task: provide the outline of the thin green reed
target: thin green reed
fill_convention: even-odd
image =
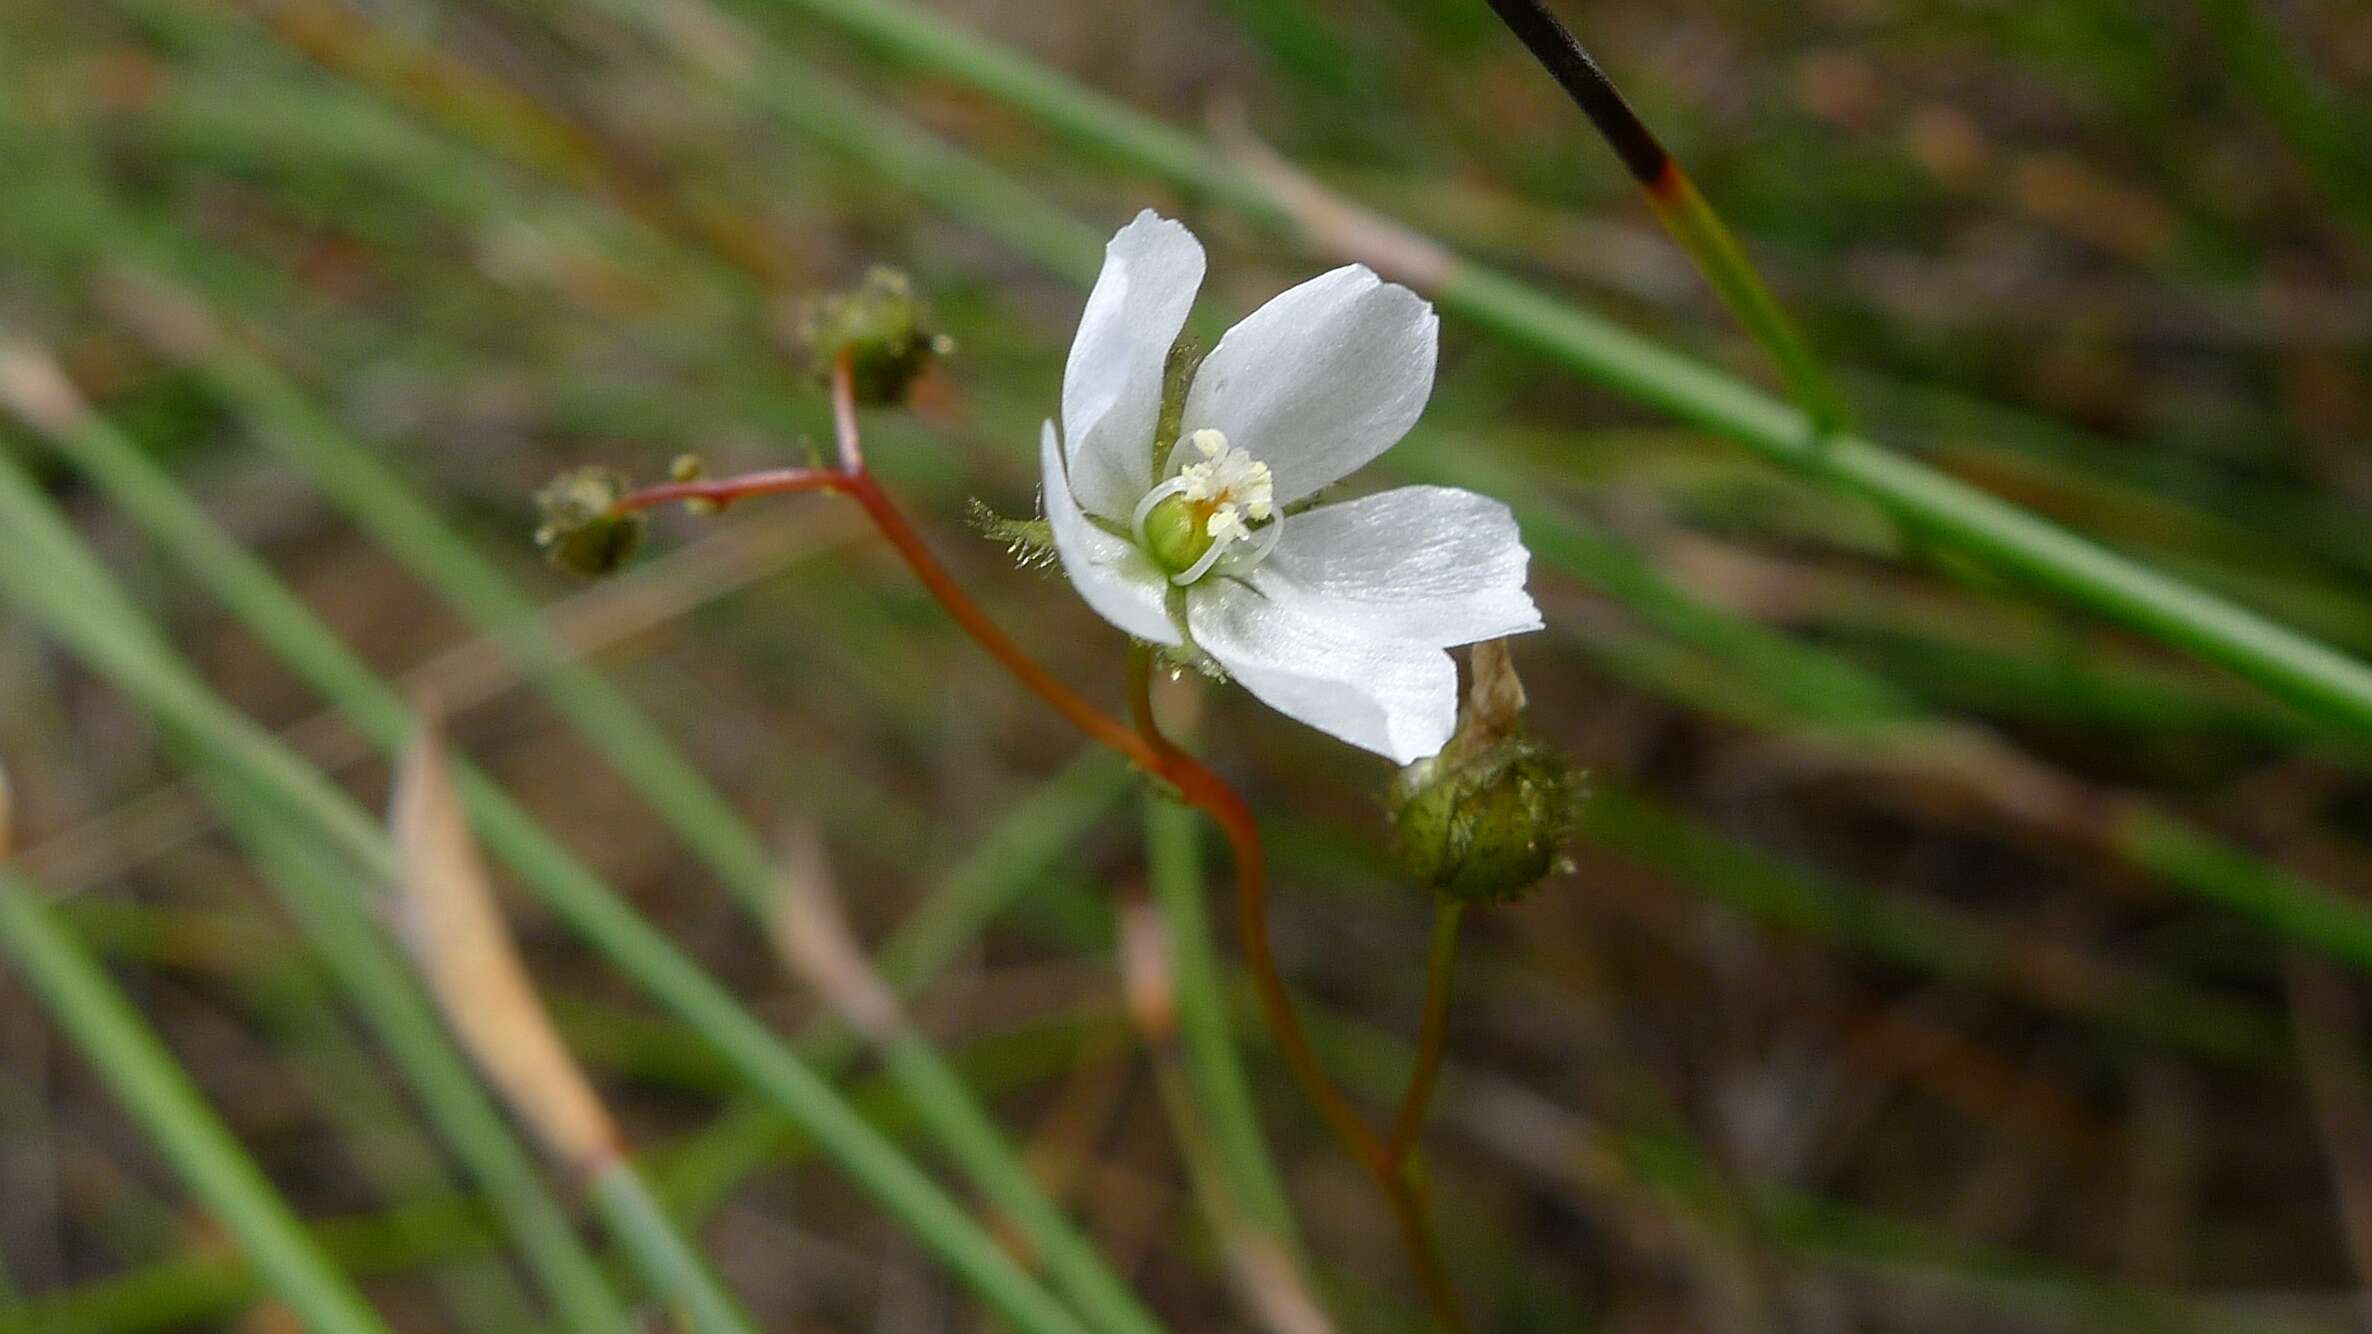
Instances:
[[[258,357],[226,348],[200,363],[201,373],[251,416],[261,437],[324,488],[358,524],[480,625],[735,891],[747,910],[765,920],[784,890],[758,837],[723,798],[630,703],[545,628],[533,603],[450,529],[421,498]],[[1037,1248],[1050,1275],[1102,1327],[1126,1331],[1155,1329],[1154,1319],[1040,1187],[982,1109],[926,1042],[901,1043],[889,1068],[906,1086],[953,1158]],[[268,598],[262,591],[271,574],[255,564],[114,430],[94,424],[67,454],[102,476],[131,512],[182,550],[207,553],[193,568],[209,574],[227,598],[233,584],[249,592],[231,605],[301,668],[319,645],[276,637],[275,627],[304,611],[284,587]],[[268,618],[260,614],[265,601],[278,604]]]
[[[1850,413],[1827,369],[1794,325],[1721,217],[1682,168],[1635,113],[1611,79],[1542,0],[1486,0],[1489,5],[1590,118],[1642,190],[1646,202],[1732,314],[1773,359],[1818,441],[1850,427]]]
[[[1784,663],[1804,685],[1795,702],[1843,722],[1898,726],[1918,718],[1916,703],[1888,683],[1825,649],[1800,643],[1696,599],[1567,513],[1519,498],[1533,493],[1464,452],[1429,450],[1422,432],[1395,454],[1399,472],[1454,481],[1512,499],[1543,560],[1576,573],[1641,611],[1664,632],[1730,659]],[[2104,834],[2109,845],[2182,889],[2372,969],[2372,912],[2217,839],[2142,801],[2117,802]],[[1046,235],[1082,238],[1087,230],[1073,222],[1050,232],[1041,224],[1057,211],[1010,186],[969,156],[921,135],[884,106],[849,105],[850,94],[834,84],[809,79],[804,64],[768,49],[756,78],[774,91],[765,105],[780,108],[796,100],[798,90],[821,85],[824,105],[796,123],[821,118],[833,127],[830,143],[1005,241],[1036,233],[1028,254],[1046,250]],[[1073,111],[1082,92],[1049,93],[1060,79],[992,49],[987,67],[1015,98],[1046,96]],[[1713,393],[1782,413],[1792,411],[1699,367],[1692,371]],[[1518,291],[1509,298],[1543,306],[1545,328],[1596,318]],[[1608,337],[1663,366],[1693,366],[1607,325]],[[1071,257],[1068,243],[1056,249],[1057,273],[1083,274],[1093,254]],[[1115,104],[1119,126],[1175,134]],[[1826,440],[1820,449],[1852,451],[1850,437]],[[1223,175],[1229,170],[1216,155],[1205,155],[1206,166]],[[916,34],[923,48],[938,53],[945,43]],[[2070,543],[2106,561],[2108,554],[2067,537]],[[882,126],[891,140],[877,145],[870,135]],[[1455,474],[1432,459],[1455,457]],[[1018,212],[1010,210],[1016,197],[1032,201]],[[811,0],[837,12],[836,0]]]
[[[366,906],[371,895],[350,882],[340,883],[308,856],[310,842],[234,775],[201,771],[201,779],[267,873],[265,878],[416,1092],[429,1121],[484,1190],[507,1232],[547,1291],[567,1329],[613,1331],[626,1319],[625,1310],[576,1234],[570,1215],[550,1195],[535,1160],[512,1131]]]
[[[398,1213],[421,1201],[478,1193],[474,1182],[446,1165],[449,1156],[432,1128],[390,1111],[407,1109],[407,1092],[339,997],[336,982],[303,943],[292,949],[287,933],[259,928],[246,916],[168,919],[166,911],[119,899],[74,894],[60,904],[62,923],[96,953],[109,958],[122,953],[123,938],[108,928],[148,929],[156,938],[191,929],[203,936],[221,926],[215,943],[198,947],[194,963],[215,962],[219,979],[238,997],[242,1016],[281,1057],[338,1138],[345,1157],[379,1200]],[[566,1317],[539,1314],[508,1250],[520,1244],[494,1231],[496,1214],[487,1209],[489,1253],[434,1266],[427,1278],[462,1329],[493,1332],[545,1324],[564,1329]],[[299,833],[268,817],[238,831],[258,880],[288,886],[297,876],[345,876],[344,866],[329,857],[314,865],[315,848]],[[303,846],[276,860],[259,841],[277,833]],[[184,963],[162,939],[158,948],[130,957]]]
[[[2372,736],[2372,667],[2255,613],[2127,558],[1858,434],[1820,435],[1803,411],[1499,271],[1441,253],[1432,272],[1399,274],[1425,288],[1443,310],[1674,417],[1880,506],[1923,537],[2213,662],[2326,720]],[[792,9],[829,21],[912,65],[970,84],[1123,163],[1204,195],[1288,233],[1307,230],[1273,186],[1204,142],[904,0],[762,0],[767,9]]]
[[[988,1304],[1021,1329],[1072,1334],[1080,1323],[896,1148],[870,1128],[769,1030],[576,860],[484,775],[461,771],[462,797],[490,848],[519,871],[555,913],[697,1032],[751,1084],[812,1134],[843,1170]],[[373,821],[289,750],[215,696],[183,661],[154,651],[155,633],[14,463],[0,459],[0,518],[18,542],[21,559],[0,563],[0,589],[143,706],[212,749],[292,816],[312,823],[379,883],[394,874],[393,854]],[[405,744],[414,724],[400,702],[310,616],[283,628],[293,636],[324,640],[334,659],[361,671],[338,700],[357,724],[390,750]]]
[[[536,1164],[510,1129],[363,906],[368,892],[296,872],[279,856],[287,851],[287,810],[276,810],[228,773],[208,773],[202,779],[233,812],[246,837],[267,839],[265,864],[281,873],[266,876],[329,968],[415,1090],[431,1123],[484,1190],[502,1225],[550,1296],[566,1329],[594,1331],[617,1329],[626,1316],[593,1258],[578,1240],[569,1213],[550,1193]],[[170,653],[160,640],[144,644],[132,633],[120,649],[131,660]],[[86,572],[69,563],[50,567],[46,575],[72,582]],[[108,585],[93,582],[83,588],[100,606],[112,595]]]
[[[1180,1042],[1195,1099],[1208,1120],[1219,1166],[1228,1174],[1233,1192],[1259,1227],[1291,1245],[1295,1234],[1290,1202],[1271,1156],[1229,1022],[1224,968],[1213,946],[1204,869],[1204,824],[1195,812],[1156,793],[1145,798],[1144,827],[1148,887],[1170,933],[1176,982]]]
[[[147,1266],[37,1295],[19,1313],[0,1309],[0,1334],[125,1334],[193,1326],[254,1300],[258,1277],[242,1255],[197,1247]],[[822,1156],[816,1146],[769,1106],[750,1104],[726,1112],[685,1138],[656,1145],[641,1156],[668,1211],[695,1226],[722,1206],[725,1196],[762,1170],[810,1164]],[[359,1276],[392,1275],[488,1253],[500,1244],[474,1198],[437,1194],[379,1212],[313,1220],[310,1231],[317,1245],[347,1272]],[[1074,1068],[1077,1050],[1098,1031],[1118,1032],[1118,1020],[1104,1018],[1099,1030],[1068,1019],[968,1041],[957,1053],[969,1082],[1000,1094],[1038,1087]],[[915,1133],[914,1118],[897,1090],[877,1076],[851,1082],[850,1103],[884,1135],[904,1139]],[[685,1083],[688,1091],[707,1093],[735,1087],[728,1077]],[[80,917],[93,901],[79,898],[60,907]],[[680,1047],[687,1037],[674,1029],[669,1039]]]
[[[536,608],[494,565],[475,554],[421,498],[259,357],[225,342],[199,357],[199,373],[254,421],[259,435],[315,480],[365,530],[486,631],[756,916],[769,917],[782,890],[764,845],[731,806],[629,702],[542,627]],[[1036,1249],[1055,1282],[1103,1327],[1152,1330],[1154,1319],[1034,1179],[983,1109],[925,1042],[902,1043],[890,1068],[903,1081],[960,1168],[1001,1208]],[[283,591],[269,595],[270,575],[212,527],[163,475],[102,425],[93,425],[67,456],[94,468],[144,520],[209,554],[203,565],[246,593],[234,606],[279,603],[259,630],[267,639],[304,609]],[[150,249],[127,222],[117,221],[128,255]],[[315,662],[325,645],[314,635],[311,642],[285,647]]]
[[[770,914],[780,891],[764,846],[724,799],[627,700],[541,628],[534,605],[491,563],[478,556],[421,498],[259,356],[224,342],[197,360],[200,373],[255,422],[258,435],[315,480],[365,531],[488,632],[754,914]],[[925,1047],[909,1047],[892,1066],[910,1085],[965,1172],[1005,1209],[1046,1258],[1049,1269],[1085,1308],[1116,1328],[1144,1328],[1150,1318],[1033,1181],[975,1103]],[[142,466],[136,452],[110,447],[74,451],[119,486]],[[175,508],[170,481],[151,469],[134,489],[136,514]],[[188,540],[204,518],[184,505],[170,520],[178,540]],[[1264,1162],[1242,1167],[1244,1174],[1273,1180],[1275,1170]],[[1261,1142],[1238,1140],[1233,1147],[1250,1149]],[[994,180],[993,173],[974,170],[975,179]]]
[[[1420,431],[1395,456],[1399,471],[1475,487],[1517,500],[1518,513],[1544,561],[1576,574],[1637,609],[1663,632],[1732,660],[1783,664],[1802,687],[1793,700],[1837,723],[1899,727],[1920,717],[1916,701],[1868,671],[1824,649],[1787,638],[1688,595],[1644,562],[1560,509],[1521,499],[1533,490],[1464,451],[1431,449]],[[1071,238],[1053,249],[1058,273],[1081,276],[1093,266],[1092,250],[1071,254],[1091,233],[1075,221],[1049,228],[1046,219],[1066,217],[962,153],[915,131],[886,107],[864,104],[835,84],[809,77],[806,65],[771,49],[751,53],[754,80],[773,90],[764,104],[778,110],[797,102],[799,90],[821,86],[823,103],[793,123],[828,122],[834,146],[1006,241],[1037,237],[1024,253],[1042,253],[1050,236]],[[2372,968],[2372,912],[2194,828],[2145,802],[2117,803],[2104,835],[2110,846],[2184,890]],[[1011,85],[1027,92],[1041,85],[1015,74],[1007,56],[994,63]],[[1732,393],[1753,394],[1732,382],[1714,380]],[[1843,447],[1848,441],[1832,440],[1823,449]],[[1031,202],[1014,212],[1016,198]]]
[[[326,857],[302,829],[283,826],[272,817],[266,800],[232,775],[210,776],[207,784],[261,864],[278,870],[292,911],[311,939],[360,958],[385,949],[384,937],[363,908],[364,900],[337,878],[345,870],[339,859]],[[656,1293],[674,1299],[693,1315],[693,1328],[708,1334],[749,1334],[750,1324],[718,1279],[698,1258],[680,1232],[658,1223],[646,1186],[630,1163],[606,1166],[586,1184],[587,1195]],[[452,1048],[429,999],[391,956],[382,965],[397,971],[377,983],[384,989],[402,984],[410,993],[402,997],[405,1031],[389,1030],[389,1044],[401,1053],[433,1038],[446,1046],[438,1076],[440,1092],[451,1081],[465,1081],[488,1115],[499,1117],[462,1055]],[[611,1300],[609,1312],[587,1328],[613,1331],[626,1326],[627,1314]]]
[[[47,890],[12,873],[0,871],[0,942],[24,978],[186,1183],[218,1218],[288,1306],[320,1334],[387,1334],[387,1327],[320,1251],[253,1160],[248,1157],[167,1049],[91,957],[55,920],[43,901]]]

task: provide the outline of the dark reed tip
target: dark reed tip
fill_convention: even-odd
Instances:
[[[1669,155],[1582,44],[1541,0],[1488,0],[1493,10],[1577,104],[1611,145],[1639,184],[1651,191],[1669,190],[1673,175]]]

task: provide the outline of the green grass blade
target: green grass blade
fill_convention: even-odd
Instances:
[[[1743,247],[1690,177],[1674,166],[1666,188],[1646,191],[1648,200],[1661,221],[1732,314],[1777,365],[1784,383],[1820,438],[1849,428],[1853,418],[1832,376],[1758,272]]]
[[[259,357],[229,352],[208,362],[208,375],[256,419],[263,434],[396,555],[481,625],[756,914],[766,915],[779,888],[769,853],[729,804],[634,707],[544,628],[537,607],[463,541],[413,490],[321,414]],[[95,419],[78,433],[67,453],[108,484],[135,516],[188,558],[252,627],[327,691],[333,676],[359,684],[367,670],[333,647],[330,636],[270,573],[219,530],[115,429]],[[909,1050],[894,1064],[946,1140],[960,1167],[1002,1206],[1073,1291],[1110,1328],[1151,1329],[1155,1323],[1039,1186],[957,1078],[922,1052]]]
[[[627,1317],[594,1259],[582,1246],[568,1212],[548,1192],[541,1172],[446,1031],[408,968],[396,955],[364,906],[368,900],[341,865],[322,859],[316,842],[284,824],[266,799],[230,774],[208,773],[202,779],[292,914],[412,1085],[432,1123],[485,1191],[509,1234],[552,1299],[567,1328],[588,1331],[617,1330]]]
[[[834,1161],[986,1301],[1022,1329],[1070,1334],[1079,1324],[902,1153],[867,1127],[836,1094],[724,989],[631,909],[482,774],[466,768],[459,774],[463,798],[489,847],[523,874],[557,915],[692,1027],[748,1080],[826,1146]],[[0,563],[0,587],[141,704],[212,748],[295,817],[316,821],[338,847],[380,878],[393,875],[393,857],[372,820],[276,741],[216,697],[180,662],[154,649],[154,634],[14,464],[0,459],[0,522],[17,538],[22,559]],[[411,734],[409,714],[384,686],[340,647],[340,659],[359,672],[340,701],[381,745],[393,751]]]
[[[1518,515],[1542,558],[1617,596],[1666,632],[1737,662],[1756,662],[1788,688],[1790,705],[1839,726],[1906,722],[1921,714],[1916,701],[1886,681],[1825,649],[1806,645],[1700,601],[1674,586],[1642,559],[1549,506],[1517,499],[1536,493],[1461,451],[1429,449],[1420,434],[1395,451],[1390,466],[1425,479],[1467,485],[1517,501]],[[2186,890],[2372,968],[2372,912],[2144,806],[2110,833],[2111,845]],[[2372,674],[2343,655],[2130,563],[1917,464],[1847,437],[1821,444],[1822,457],[1869,463],[1960,490],[1979,508],[2022,530],[2035,532],[2112,577],[2129,577],[2177,598],[2196,599],[2209,611],[2250,620],[2347,680],[2358,680],[2372,721]],[[1654,367],[1683,369],[1708,397],[1763,415],[1797,415],[1789,408],[1578,310],[1509,285],[1488,310],[1535,310],[1557,327],[1589,330],[1592,348],[1619,350]],[[931,197],[1000,232],[1009,220],[994,214],[994,200],[957,191]],[[996,63],[998,83],[1020,97],[1043,95],[1043,78],[1023,78],[1006,63]],[[1809,448],[1800,428],[1784,447],[1800,462]],[[835,0],[781,0],[841,12]],[[886,110],[855,125],[897,122]],[[1462,264],[1454,272],[1472,277],[1486,271]],[[1666,405],[1686,418],[1686,397]],[[1454,473],[1433,458],[1456,459]],[[1112,103],[1122,118],[1138,114]],[[2214,849],[2214,858],[2186,853]]]
[[[1198,813],[1167,797],[1150,793],[1145,797],[1144,830],[1149,888],[1169,932],[1176,979],[1179,1037],[1195,1099],[1209,1124],[1211,1140],[1237,1200],[1257,1225],[1290,1247],[1296,1239],[1292,1209],[1264,1134],[1238,1051],[1212,932],[1203,867],[1204,824]]]
[[[1807,414],[1692,359],[1480,264],[1453,260],[1428,288],[1442,309],[1612,389],[1885,508],[1921,536],[2224,667],[2309,713],[2372,736],[2372,667],[2251,611],[2173,579],[1859,435],[1819,436]],[[831,22],[921,68],[952,77],[1008,102],[1054,128],[1150,174],[1208,193],[1260,221],[1290,225],[1282,200],[1201,141],[903,0],[765,0]]]
[[[961,1163],[984,1197],[1041,1251],[1039,1260],[1056,1286],[1068,1296],[1090,1328],[1115,1334],[1158,1334],[1164,1327],[1086,1239],[1073,1228],[1009,1144],[962,1079],[930,1041],[909,1027],[890,1037],[880,1047],[887,1072],[940,1143]]]
[[[1706,198],[1630,106],[1623,94],[1555,13],[1539,0],[1486,0],[1492,10],[1569,95],[1616,152],[1658,218],[1732,314],[1778,366],[1783,379],[1820,438],[1848,427],[1850,414],[1829,373],[1769,289],[1740,244]]]
[[[256,1164],[248,1157],[155,1035],[87,953],[52,918],[37,886],[11,874],[0,873],[0,940],[26,980],[192,1190],[213,1211],[281,1297],[308,1325],[324,1334],[387,1334],[387,1329],[346,1278],[330,1265]]]
[[[672,1295],[692,1334],[756,1334],[748,1314],[732,1299],[724,1285],[657,1200],[643,1176],[630,1164],[619,1161],[593,1178],[588,1187],[589,1196],[611,1231],[627,1248],[658,1291]]]

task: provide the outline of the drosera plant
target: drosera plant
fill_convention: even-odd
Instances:
[[[912,67],[953,79],[1017,109],[1070,140],[1111,156],[1277,234],[1369,262],[1420,288],[1444,310],[1514,348],[1534,353],[1620,395],[1805,475],[1823,488],[1886,508],[1925,543],[2227,669],[2308,715],[2357,735],[2372,734],[2372,666],[2258,613],[2037,516],[1855,430],[1819,430],[1814,412],[1776,399],[1496,268],[1428,243],[1402,248],[1414,236],[1338,208],[1318,208],[1208,143],[906,0],[774,0],[774,4],[834,26]],[[914,187],[935,198],[955,195],[927,181]],[[912,162],[883,167],[912,174]]]
[[[1522,698],[1501,647],[1488,648],[1490,723],[1495,741],[1459,747],[1457,668],[1446,650],[1541,628],[1524,580],[1529,556],[1504,505],[1456,487],[1405,487],[1350,502],[1323,503],[1319,493],[1390,447],[1413,425],[1432,389],[1438,323],[1427,301],[1355,264],[1287,290],[1238,325],[1202,358],[1182,336],[1205,268],[1202,247],[1183,226],[1146,211],[1114,235],[1067,362],[1060,417],[1042,428],[1045,524],[987,520],[980,526],[1028,562],[1048,548],[1088,605],[1131,637],[1131,722],[1117,720],[1056,677],[989,618],[940,563],[865,461],[857,407],[895,404],[930,361],[910,287],[876,273],[810,329],[854,340],[821,348],[836,429],[836,461],[710,480],[689,464],[671,481],[624,492],[598,465],[573,470],[545,490],[538,542],[557,566],[582,574],[609,573],[637,545],[645,512],[675,502],[704,513],[762,496],[822,492],[854,499],[934,598],[995,661],[1077,727],[1218,824],[1234,849],[1240,941],[1265,1021],[1284,1060],[1334,1135],[1387,1196],[1432,1317],[1447,1330],[1469,1328],[1432,1231],[1413,1145],[1440,1059],[1450,968],[1465,899],[1505,900],[1544,876],[1556,859],[1499,856],[1508,842],[1549,849],[1569,830],[1574,779],[1552,752],[1525,741],[1522,766],[1505,763]],[[1156,670],[1231,678],[1276,710],[1405,767],[1394,794],[1410,859],[1440,896],[1419,1059],[1393,1122],[1379,1131],[1327,1073],[1297,1015],[1268,941],[1266,872],[1259,823],[1243,796],[1162,732],[1151,703]],[[1548,801],[1503,800],[1509,778],[1552,795]],[[1515,831],[1508,812],[1548,813]],[[896,333],[898,348],[872,345],[878,329]]]
[[[1060,430],[1049,420],[1042,431],[1045,509],[1064,572],[1099,615],[1172,661],[1230,677],[1278,711],[1404,766],[1440,752],[1456,722],[1456,672],[1445,648],[1541,629],[1542,621],[1525,587],[1528,557],[1507,507],[1461,488],[1413,485],[1334,504],[1320,494],[1400,441],[1431,397],[1439,326],[1429,302],[1359,265],[1343,266],[1282,293],[1229,330],[1197,365],[1178,341],[1206,266],[1202,247],[1184,226],[1146,211],[1113,237],[1066,363]]]

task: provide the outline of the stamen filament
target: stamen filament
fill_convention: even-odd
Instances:
[[[1190,585],[1205,575],[1232,546],[1236,540],[1235,533],[1231,531],[1213,540],[1207,550],[1186,570],[1172,576],[1171,583],[1180,586]]]
[[[1280,540],[1285,515],[1278,513],[1263,527],[1254,531],[1252,540],[1259,544],[1257,549],[1249,553],[1249,565],[1256,565],[1265,560],[1273,551]]]

